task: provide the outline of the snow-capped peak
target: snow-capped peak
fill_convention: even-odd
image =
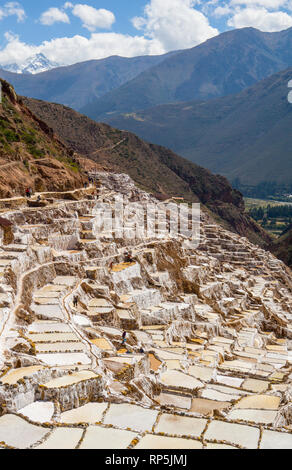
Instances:
[[[11,64],[4,66],[0,66],[4,70],[20,74],[35,74],[49,70],[53,68],[58,67],[59,64],[51,62],[44,54],[40,53],[25,60],[22,64]]]

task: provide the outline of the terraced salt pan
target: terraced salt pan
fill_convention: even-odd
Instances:
[[[100,298],[96,298],[91,300],[90,301],[88,305],[90,307],[108,307],[113,308],[112,304],[108,301],[106,299]]]
[[[98,327],[97,330],[106,334],[113,336],[122,336],[122,331],[116,328],[106,327]],[[136,334],[136,331],[135,332]]]
[[[47,293],[51,292],[55,293],[64,291],[64,289],[65,289],[63,285],[51,284],[46,286],[45,286],[37,292],[38,294],[41,293]]]
[[[154,424],[157,418],[159,412],[155,410],[145,409],[141,407],[133,405],[127,404],[111,404],[109,409],[106,414],[104,421],[104,424],[110,424],[117,427],[124,428],[129,428],[132,430],[140,432],[151,431]]]
[[[99,348],[106,351],[112,351],[113,349],[113,348],[109,342],[105,339],[103,338],[99,338],[97,339],[91,340],[92,343]]]
[[[165,363],[168,370],[181,369],[181,362],[178,360],[166,360]]]
[[[260,449],[287,449],[291,450],[292,448],[292,434],[290,433],[282,433],[274,431],[266,430],[264,430],[260,446]]]
[[[239,387],[237,388],[241,387],[241,386],[244,381],[245,380],[240,378],[234,377],[219,375],[217,375],[216,378],[216,382],[221,383],[228,386]]]
[[[240,400],[235,406],[235,408],[240,409],[259,409],[276,410],[279,408],[280,402],[281,401],[280,397],[275,396],[263,395],[250,395],[252,396],[245,397]]]
[[[102,416],[108,405],[108,403],[89,403],[81,407],[65,412],[61,414],[60,421],[61,423],[72,424],[84,423],[93,424],[100,422],[102,418]]]
[[[59,276],[55,278],[53,282],[55,285],[59,285],[63,286],[72,287],[74,286],[76,282],[76,278],[71,276]]]
[[[221,421],[212,421],[209,426],[203,438],[208,441],[209,440],[225,441],[233,444],[237,444],[249,449],[257,449],[260,433],[259,429],[250,426],[228,423]]]
[[[192,366],[188,368],[188,373],[196,378],[205,382],[207,382],[211,380],[213,378],[214,374],[214,369],[212,368],[203,367],[199,366]]]
[[[37,354],[37,358],[49,366],[61,366],[84,365],[91,365],[91,360],[86,354],[82,353],[48,353],[46,354]]]
[[[170,387],[179,388],[183,388],[191,390],[198,388],[203,386],[203,383],[195,378],[187,375],[181,372],[174,370],[170,370],[165,372],[161,375],[161,382]]]
[[[124,356],[114,357],[110,357],[109,360],[121,363],[123,363],[131,365],[135,364],[135,363],[140,360],[145,356],[141,355],[136,355],[134,356]]]
[[[19,410],[18,413],[23,415],[24,416],[25,416],[32,421],[35,422],[43,423],[50,422],[54,413],[54,403],[50,402],[35,402]]]
[[[268,390],[269,386],[269,382],[255,379],[247,379],[243,382],[242,387],[242,388],[251,392],[258,393],[265,392]]]
[[[206,399],[200,398],[195,398],[192,400],[192,404],[190,410],[191,412],[198,413],[203,415],[207,415],[215,410],[222,410],[227,408],[230,407],[230,402],[226,401],[225,402]]]
[[[64,316],[59,306],[60,305],[34,305],[33,308],[34,312],[38,315],[46,317],[52,319],[50,318],[62,319],[65,317]]]
[[[0,417],[0,442],[4,442],[6,445],[14,447],[20,449],[24,449],[29,447],[44,438],[44,436],[50,431],[48,430],[31,424],[27,422],[23,419],[17,416],[9,414]]]
[[[207,419],[200,419],[180,416],[176,415],[168,414],[162,414],[159,419],[158,423],[155,428],[155,432],[160,434],[160,432],[172,435],[178,435],[194,437],[200,437],[205,428],[207,423]]]
[[[80,449],[126,449],[137,436],[137,433],[129,432],[131,431],[120,430],[112,428],[105,428],[97,426],[89,426],[86,431],[86,433],[82,443]]]
[[[72,320],[73,318],[73,322],[79,326],[87,327],[91,325],[91,323],[89,319],[83,315],[73,315]]]
[[[162,360],[183,360],[184,358],[184,356],[177,354],[171,353],[161,349],[155,348],[154,347],[154,351],[158,357]]]
[[[65,333],[70,332],[72,333],[70,326],[64,323],[53,322],[47,321],[39,321],[31,324],[28,328],[29,334],[40,333],[50,333],[54,332],[59,333]]]
[[[34,299],[59,299],[61,295],[61,292],[59,291],[49,291],[41,292],[41,291],[39,292],[34,294]]]
[[[230,402],[236,400],[240,398],[240,394],[234,394],[224,393],[217,390],[215,390],[211,388],[205,388],[201,393],[201,397],[204,398],[211,400],[220,401]]]
[[[65,376],[54,379],[44,384],[43,386],[48,389],[53,388],[59,388],[64,387],[78,383],[81,381],[89,380],[91,379],[98,378],[98,375],[97,375],[91,371],[81,371],[73,373],[70,375],[65,375]]]
[[[250,409],[233,409],[228,415],[229,420],[239,420],[257,423],[260,424],[273,424],[277,417],[277,411],[264,410]]]
[[[190,410],[192,403],[192,398],[187,396],[168,393],[162,393],[157,397],[155,398],[158,403],[162,406],[167,406],[174,407],[180,409]]]
[[[48,449],[52,450],[54,449],[58,450],[59,449],[75,449],[77,446],[83,434],[83,429],[73,428],[59,428],[54,430],[44,443],[43,443],[35,448],[42,450]]]
[[[202,449],[203,447],[201,442],[189,439],[176,438],[161,436],[152,435],[148,434],[142,438],[140,442],[135,446],[135,449],[176,449],[174,450],[181,449]]]
[[[59,342],[74,341],[79,340],[79,339],[76,334],[72,332],[73,333],[48,333],[30,334],[26,335],[29,339],[35,343],[46,342]]]
[[[59,299],[57,298],[35,298],[34,300],[36,305],[45,305],[50,306],[55,305],[59,305]]]
[[[25,376],[29,377],[35,374],[39,371],[45,368],[43,367],[45,366],[29,366],[31,367],[26,367],[17,369],[13,369],[11,370],[0,379],[0,383],[11,385],[16,384],[19,380],[24,378]]]
[[[84,351],[86,350],[86,346],[81,342],[71,342],[67,341],[69,342],[51,343],[39,343],[36,345],[36,349],[37,353],[42,353],[49,352],[47,353],[56,352],[61,352],[66,351],[73,352],[77,351],[78,352]]]

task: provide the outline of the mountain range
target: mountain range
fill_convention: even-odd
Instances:
[[[277,33],[263,33],[251,27],[226,32],[207,41],[191,49],[185,50],[167,58],[160,63],[148,69],[117,89],[111,91],[102,97],[95,99],[80,111],[96,120],[102,120],[116,113],[125,113],[134,112],[162,104],[199,100],[208,100],[237,93],[253,85],[259,81],[285,69],[292,65],[292,28]]]
[[[94,99],[99,97],[127,82],[146,70],[148,68],[158,64],[166,58],[177,53],[175,52],[159,56],[145,56],[130,58],[126,58],[115,56],[99,60],[94,60],[78,63],[70,66],[58,67],[42,73],[31,74],[23,73],[13,73],[0,68],[0,77],[6,80],[14,86],[18,94],[43,100],[63,104],[72,108],[78,110],[86,105]]]
[[[288,102],[288,83],[292,78],[292,67],[257,83],[253,86],[237,94],[207,101],[194,101],[175,104],[162,105],[139,112],[120,115],[114,115],[106,120],[110,125],[131,131],[148,141],[169,147],[174,151],[192,161],[209,169],[213,172],[225,175],[230,181],[239,180],[245,185],[255,186],[261,183],[273,181],[278,184],[292,186],[292,158],[291,154],[292,144],[292,104]]]

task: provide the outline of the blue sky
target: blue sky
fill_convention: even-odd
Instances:
[[[173,50],[193,47],[225,30],[250,26],[255,27],[263,31],[278,31],[292,27],[292,0],[91,0],[79,1],[41,0],[23,0],[18,2],[0,0],[0,64],[21,63],[37,53],[43,53],[51,60],[57,63],[66,65],[84,60],[103,58],[112,55],[132,56],[148,54],[160,54]]]

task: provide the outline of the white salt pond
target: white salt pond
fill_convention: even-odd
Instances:
[[[96,379],[99,377],[94,372],[84,370],[86,371],[82,371],[71,373],[73,374],[62,376],[64,377],[59,377],[48,382],[43,385],[46,388],[59,388],[75,384],[81,381],[83,381],[92,379]]]
[[[264,424],[268,424],[272,425],[275,421],[277,417],[277,411],[266,410],[248,409],[234,409],[229,413],[227,417],[231,420],[237,420],[248,421],[253,423]]]
[[[79,326],[85,326],[83,327],[90,326],[91,324],[90,320],[86,317],[82,315],[73,315],[73,322]]]
[[[238,387],[242,387],[241,386],[244,381],[244,379],[229,376],[217,375],[216,380],[216,382],[221,383],[228,386]]]
[[[60,418],[60,422],[68,424],[74,424],[83,423],[94,424],[100,422],[102,418],[103,412],[107,409],[108,403],[89,403],[81,407],[62,413]]]
[[[238,399],[242,395],[238,394],[235,394],[225,393],[215,390],[211,388],[205,388],[201,393],[201,397],[204,398],[211,400],[220,401],[230,401],[230,402]]]
[[[38,449],[43,450],[47,449],[49,450],[68,449],[75,449],[82,437],[83,433],[83,429],[71,428],[59,428],[54,430],[46,440],[45,442],[35,448]]]
[[[37,358],[46,364],[50,366],[64,366],[85,365],[91,365],[91,360],[86,354],[82,353],[55,353],[51,354],[49,353],[47,354],[37,354]]]
[[[17,369],[13,369],[11,370],[3,376],[0,380],[1,383],[11,385],[16,384],[19,380],[24,378],[25,376],[29,377],[35,374],[39,371],[45,368],[43,367],[45,366],[28,366],[30,367],[25,367]]]
[[[38,321],[33,323],[28,327],[28,331],[30,334],[39,333],[72,333],[70,326],[65,323],[60,323],[52,321]]]
[[[6,445],[20,449],[24,449],[31,446],[43,438],[49,431],[49,430],[31,424],[19,417],[11,414],[6,414],[0,418],[0,442],[4,442]]]
[[[42,423],[50,422],[54,413],[54,403],[50,402],[35,402],[19,410],[18,413],[22,415],[27,417],[30,421]]]
[[[112,428],[105,428],[97,426],[91,426],[87,428],[85,436],[81,445],[79,449],[126,449],[137,436],[137,433],[129,432],[131,431],[120,430]]]
[[[170,386],[174,388],[182,388],[192,390],[203,386],[203,383],[198,380],[195,378],[187,375],[181,372],[174,370],[169,370],[171,371],[167,371],[161,375],[161,382],[168,386]]]
[[[161,436],[152,435],[148,434],[142,438],[140,442],[135,446],[135,449],[176,449],[174,450],[181,449],[202,449],[203,447],[201,442],[189,439],[176,438]]]
[[[282,433],[274,431],[267,430],[263,430],[263,434],[260,446],[260,449],[287,449],[291,450],[292,448],[292,434],[290,433]]]
[[[32,308],[34,312],[38,315],[52,319],[54,318],[59,319],[63,319],[64,316],[59,306],[60,305],[34,305]]]
[[[74,286],[76,282],[76,278],[71,276],[58,276],[54,279],[53,284],[58,285],[70,287],[72,287]]]
[[[66,341],[68,342],[54,343],[38,343],[36,346],[36,351],[37,353],[41,353],[48,352],[48,353],[55,352],[61,352],[65,351],[70,352],[81,352],[86,350],[86,346],[81,342],[75,342],[77,341],[72,342]]]
[[[250,426],[228,423],[221,421],[212,421],[210,424],[204,437],[206,441],[210,440],[225,441],[234,444],[240,445],[246,448],[251,449],[257,449],[260,433],[259,429]]]
[[[242,398],[235,406],[235,408],[248,409],[264,409],[277,410],[279,407],[280,402],[281,398],[276,396],[262,395],[253,395],[251,396]]]
[[[202,381],[207,382],[211,380],[214,375],[214,369],[212,368],[197,366],[190,366],[187,373]]]
[[[256,393],[266,392],[268,390],[269,386],[269,382],[255,379],[247,379],[243,382],[242,387],[242,388],[251,392]]]
[[[158,403],[163,406],[169,406],[181,409],[190,410],[192,404],[192,400],[191,397],[181,395],[166,393],[162,393],[157,397],[155,398]]]
[[[194,437],[200,437],[205,428],[207,423],[207,419],[200,419],[180,416],[176,415],[168,414],[162,414],[159,419],[158,423],[155,428],[155,433],[163,433],[173,435],[178,435]]]
[[[110,424],[117,427],[124,428],[129,428],[132,430],[140,432],[151,431],[154,424],[156,420],[158,415],[158,411],[154,410],[146,409],[135,405],[125,404],[111,404],[109,409],[106,414],[104,421],[104,424]]]
[[[74,341],[79,340],[79,339],[76,334],[72,332],[73,333],[46,333],[32,334],[28,334],[27,336],[31,341],[35,343],[44,342],[59,342]]]

